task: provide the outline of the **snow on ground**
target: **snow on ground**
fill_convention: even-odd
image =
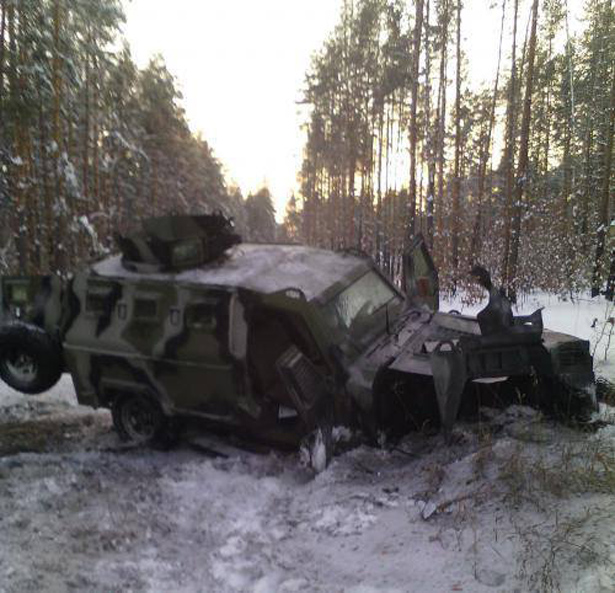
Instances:
[[[326,471],[315,477],[298,463],[298,455],[273,452],[261,455],[219,444],[225,455],[213,457],[185,442],[170,452],[123,447],[113,433],[108,412],[77,406],[70,378],[65,376],[51,392],[28,399],[2,386],[0,396],[0,592],[47,591],[226,592],[273,593],[307,592],[382,593],[441,591],[488,592],[562,591],[572,593],[615,591],[615,425],[607,423],[595,432],[585,433],[551,423],[529,408],[513,407],[505,411],[486,410],[482,422],[458,425],[452,446],[445,446],[439,435],[410,434],[394,451],[361,446],[339,453]],[[545,317],[547,326],[590,338],[592,316],[598,317],[599,306],[553,302]]]

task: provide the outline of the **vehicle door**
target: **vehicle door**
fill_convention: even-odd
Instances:
[[[403,259],[403,283],[406,294],[406,303],[407,307],[423,309],[427,308],[432,311],[437,311],[439,307],[439,286],[438,273],[431,256],[423,235],[419,233],[414,238],[411,244],[404,254]]]
[[[242,370],[236,367],[242,364],[231,354],[229,340],[230,310],[233,295],[230,291],[214,289],[179,287],[177,303],[170,307],[168,312],[166,337],[154,354],[159,363],[158,381],[169,395],[177,409],[199,412],[214,417],[230,417],[243,389],[240,381],[243,375]]]

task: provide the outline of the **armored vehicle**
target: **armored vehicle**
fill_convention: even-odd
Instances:
[[[79,403],[110,408],[120,436],[139,441],[161,438],[182,420],[199,419],[273,441],[296,444],[306,435],[316,435],[316,441],[328,444],[332,424],[360,426],[370,435],[398,436],[428,423],[440,426],[448,435],[459,412],[482,403],[520,399],[569,416],[586,418],[596,406],[592,360],[587,341],[543,329],[541,313],[514,318],[507,299],[493,286],[486,271],[477,267],[473,273],[490,294],[489,304],[476,318],[439,311],[438,275],[423,238],[417,235],[404,258],[404,292],[391,283],[368,257],[355,252],[337,252],[297,245],[241,243],[230,222],[220,215],[157,218],[146,221],[141,232],[119,238],[121,253],[86,265],[69,277],[5,277],[1,279],[0,376],[11,386],[25,393],[39,393],[51,387],[63,371],[71,374]]]

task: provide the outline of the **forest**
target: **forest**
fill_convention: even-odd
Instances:
[[[121,1],[109,0],[0,0],[0,265],[3,272],[35,273],[68,272],[77,263],[114,248],[114,233],[122,233],[142,217],[170,213],[200,213],[218,210],[234,218],[238,230],[252,240],[273,240],[275,232],[274,211],[267,187],[244,199],[239,188],[227,185],[221,166],[206,140],[190,131],[181,103],[182,98],[176,81],[160,57],[154,57],[145,69],[138,69],[120,32],[124,17]]]
[[[355,248],[371,255],[390,278],[400,280],[402,255],[412,237],[421,231],[432,249],[444,289],[455,293],[473,263],[486,265],[511,296],[534,288],[569,295],[588,290],[612,297],[615,289],[614,135],[615,129],[615,8],[610,0],[587,2],[580,31],[570,32],[567,0],[497,0],[491,8],[492,26],[499,30],[498,62],[491,83],[475,89],[464,41],[477,30],[463,0],[344,0],[337,25],[321,48],[316,48],[299,100],[305,110],[303,163],[282,224],[276,226],[272,197],[266,186],[246,197],[228,180],[207,139],[190,131],[177,82],[161,57],[154,57],[146,68],[138,69],[122,36],[123,4],[118,0],[0,0],[0,267],[3,273],[64,273],[83,260],[114,248],[112,239],[142,217],[165,213],[221,211],[232,217],[244,239],[296,241],[334,249]]]
[[[511,295],[536,288],[568,295],[590,289],[594,295],[606,290],[611,299],[615,285],[615,243],[613,141],[615,118],[615,12],[610,0],[586,2],[579,35],[570,34],[567,0],[500,0],[492,6],[493,26],[499,29],[498,61],[491,84],[475,89],[471,83],[463,39],[480,31],[462,0],[349,0],[344,2],[338,25],[314,59],[306,80],[304,99],[310,110],[301,179],[301,206],[291,210],[293,231],[310,243],[334,248],[355,247],[367,252],[395,279],[400,275],[401,255],[410,238],[419,230],[427,238],[441,272],[441,285],[452,292],[464,280],[471,265],[478,262],[490,268]]]

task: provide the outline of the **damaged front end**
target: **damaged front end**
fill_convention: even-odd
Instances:
[[[595,382],[588,342],[566,335],[543,330],[541,312],[537,311],[530,316],[514,317],[512,326],[498,333],[476,336],[461,335],[456,342],[448,341],[452,348],[445,350],[447,342],[440,342],[430,355],[430,362],[440,414],[441,425],[445,435],[450,433],[462,403],[462,395],[470,390],[474,395],[488,399],[486,392],[501,382],[498,403],[505,404],[514,401],[539,407],[544,411],[563,419],[586,421],[596,409]],[[474,390],[468,389],[468,383],[474,383]],[[484,332],[479,320],[479,328]]]
[[[391,437],[401,436],[409,430],[438,425],[448,438],[459,414],[474,414],[483,405],[501,406],[513,403],[525,403],[567,420],[587,421],[597,408],[592,359],[588,341],[543,329],[541,309],[528,316],[514,316],[509,301],[501,291],[492,286],[488,273],[480,267],[471,272],[489,293],[489,303],[475,318],[453,313],[437,312],[437,273],[422,238],[418,236],[407,257],[405,263],[407,307],[392,332],[366,352],[353,366],[348,387],[369,417],[367,427],[383,431]],[[371,390],[371,411],[365,404]]]

